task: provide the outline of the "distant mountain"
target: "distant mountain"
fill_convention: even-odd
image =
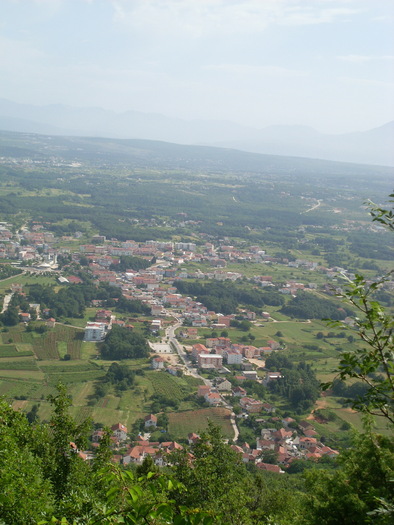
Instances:
[[[244,139],[232,141],[218,141],[217,146],[226,146],[257,153],[296,156],[365,164],[372,164],[394,166],[394,120],[382,126],[365,132],[350,133],[334,135],[322,134],[311,128],[299,126],[271,126],[259,131],[253,139]]]
[[[60,135],[156,140],[181,144],[214,146],[239,149],[244,151],[275,155],[293,156],[368,164],[394,166],[394,120],[378,128],[364,132],[336,135],[322,134],[311,128],[303,126],[273,126],[257,129],[226,121],[186,120],[167,117],[160,114],[131,111],[118,113],[97,108],[78,108],[60,105],[37,106],[22,104],[0,99],[0,129],[11,131]]]

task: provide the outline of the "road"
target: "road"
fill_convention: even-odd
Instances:
[[[175,332],[181,325],[182,327],[182,322],[177,318],[175,317],[176,323],[166,328],[164,341],[165,340],[175,349],[181,361],[187,369],[189,374],[203,381],[206,386],[212,387],[212,382],[198,374],[197,369],[191,367],[191,364],[187,355],[182,346],[176,338]],[[232,406],[227,404],[226,400],[221,396],[222,401],[224,406],[231,411],[231,417],[230,421],[234,432],[234,441],[238,440],[239,432],[236,423],[235,415],[232,410]]]
[[[3,305],[1,313],[4,313],[8,308],[8,306],[10,302],[13,295],[13,293],[9,293],[11,294],[6,294],[4,297]]]
[[[318,200],[317,204],[314,205],[308,209],[300,213],[303,214],[307,213],[316,209],[321,205],[322,201],[323,200],[318,199]]]

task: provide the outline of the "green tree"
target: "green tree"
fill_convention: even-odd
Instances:
[[[4,400],[0,400],[0,485],[1,489],[0,502],[0,521],[5,524],[22,525],[37,523],[45,514],[54,512],[54,499],[52,494],[50,481],[46,479],[42,469],[40,458],[36,456],[32,450],[32,435],[31,428],[24,414],[14,411]]]
[[[253,502],[253,492],[251,478],[242,462],[240,455],[232,450],[224,441],[219,429],[209,422],[207,433],[201,433],[201,438],[194,446],[192,450],[193,456],[193,468],[190,468],[190,457],[186,451],[174,454],[171,460],[174,464],[175,477],[186,487],[186,491],[178,494],[174,494],[174,498],[178,504],[182,505],[199,507],[221,515],[220,523],[227,524],[249,523],[250,513],[248,506]]]
[[[339,296],[356,310],[357,314],[353,319],[354,324],[352,329],[356,336],[362,340],[363,345],[354,347],[351,351],[342,352],[337,370],[337,377],[342,381],[358,379],[368,386],[367,390],[352,401],[352,407],[357,410],[386,418],[390,423],[394,424],[394,322],[393,315],[375,299],[375,294],[391,277],[394,271],[392,269],[388,274],[372,283],[361,275],[356,275],[353,280],[343,275],[346,284],[346,288]],[[386,226],[389,230],[393,231],[393,212],[372,206],[371,213],[373,219]],[[342,322],[330,322],[332,326],[350,329]],[[333,382],[324,385],[324,389],[332,386]]]
[[[305,473],[306,485],[308,491],[305,518],[305,524],[338,525],[391,525],[393,515],[388,512],[379,512],[382,508],[383,501],[387,508],[394,505],[393,479],[394,475],[394,444],[392,439],[374,434],[369,431],[356,437],[352,447],[342,452],[338,460],[341,468],[334,471],[320,470],[309,470]]]
[[[76,452],[77,449],[83,449],[87,442],[87,435],[91,427],[91,420],[84,420],[81,424],[77,424],[70,414],[69,411],[72,401],[64,385],[60,384],[57,387],[57,394],[48,398],[53,407],[53,413],[49,424],[51,431],[51,438],[53,450],[53,464],[50,475],[54,492],[57,498],[61,499],[67,491],[74,488],[69,485],[74,469],[80,461]]]

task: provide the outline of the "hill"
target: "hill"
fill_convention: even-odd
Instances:
[[[37,106],[16,103],[0,98],[0,129],[10,131],[78,136],[105,137],[129,139],[134,138],[172,142],[180,144],[201,144],[234,148],[246,151],[268,154],[314,158],[381,165],[394,165],[392,146],[394,139],[394,124],[390,122],[381,127],[363,132],[333,135],[320,133],[314,129],[301,126],[270,126],[259,129],[240,125],[233,122],[197,120],[188,121],[157,114],[132,111],[117,113],[99,108],[78,108],[61,105]]]

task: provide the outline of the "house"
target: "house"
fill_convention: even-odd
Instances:
[[[128,436],[127,435],[127,427],[120,423],[117,423],[111,427],[113,434],[117,439],[119,442],[126,441]]]
[[[217,384],[217,389],[220,391],[231,391],[232,386],[230,382],[226,379],[225,379]]]
[[[98,444],[101,440],[103,437],[105,433],[102,429],[98,429],[94,431],[92,435],[92,443],[94,444]]]
[[[97,311],[95,316],[95,320],[99,322],[105,322],[105,321],[110,319],[112,314],[113,313],[109,310],[106,310],[102,309]]]
[[[149,456],[153,456],[157,453],[157,449],[148,444],[146,445],[138,445],[132,448],[123,458],[123,464],[127,465],[128,463],[142,464],[146,456],[151,455]]]
[[[215,392],[208,392],[204,397],[205,401],[211,405],[214,406],[221,404],[221,398],[219,393]]]
[[[232,390],[233,396],[238,397],[245,397],[247,393],[246,390],[239,386],[237,386]]]
[[[261,401],[248,397],[242,397],[240,400],[240,406],[244,409],[249,413],[257,413],[261,412],[261,411],[263,404]]]
[[[199,354],[198,357],[198,364],[199,368],[203,368],[207,369],[210,368],[218,369],[222,368],[223,357],[221,355],[213,354]]]
[[[247,380],[252,380],[256,381],[258,379],[257,372],[255,371],[244,371],[243,373]]]
[[[152,320],[150,329],[151,331],[156,333],[160,330],[161,326],[161,321],[160,319],[158,320]]]
[[[199,354],[209,354],[209,351],[205,345],[199,343],[192,345],[192,350],[191,354],[193,361],[197,362]]]
[[[56,320],[52,317],[47,320],[46,325],[49,328],[54,328],[56,323]]]
[[[195,444],[200,438],[200,436],[198,434],[194,433],[189,433],[188,436],[188,444],[191,445]]]
[[[273,340],[269,340],[267,344],[273,350],[278,350],[280,348],[280,344],[277,341]]]
[[[151,414],[144,418],[144,426],[147,428],[151,427],[156,428],[157,424],[157,418],[155,415]]]
[[[300,437],[299,442],[300,449],[311,449],[311,448],[316,446],[318,443],[316,438],[308,437]]]
[[[270,381],[274,381],[281,378],[282,376],[280,372],[268,372],[265,377],[263,381],[263,384],[266,386]]]
[[[26,323],[30,321],[31,320],[31,316],[30,313],[21,312],[20,314],[19,312],[19,317],[22,322]]]
[[[232,364],[236,364],[237,365],[242,364],[242,356],[240,352],[231,350],[224,351],[224,355],[227,360],[227,364],[232,365]]]
[[[90,341],[99,342],[104,340],[106,333],[106,327],[105,323],[96,323],[88,322],[85,328],[85,332],[84,339],[86,341]]]
[[[82,279],[79,278],[79,277],[72,275],[68,277],[68,279],[69,283],[74,284],[79,284],[83,283]]]
[[[199,385],[198,387],[197,396],[200,397],[205,397],[206,394],[210,392],[210,387],[207,385]]]
[[[151,362],[151,365],[154,370],[157,370],[164,369],[164,359],[160,357],[154,357]]]
[[[257,468],[267,471],[276,473],[280,473],[281,474],[285,472],[277,465],[269,464],[261,462],[257,462],[259,463],[256,463]]]

